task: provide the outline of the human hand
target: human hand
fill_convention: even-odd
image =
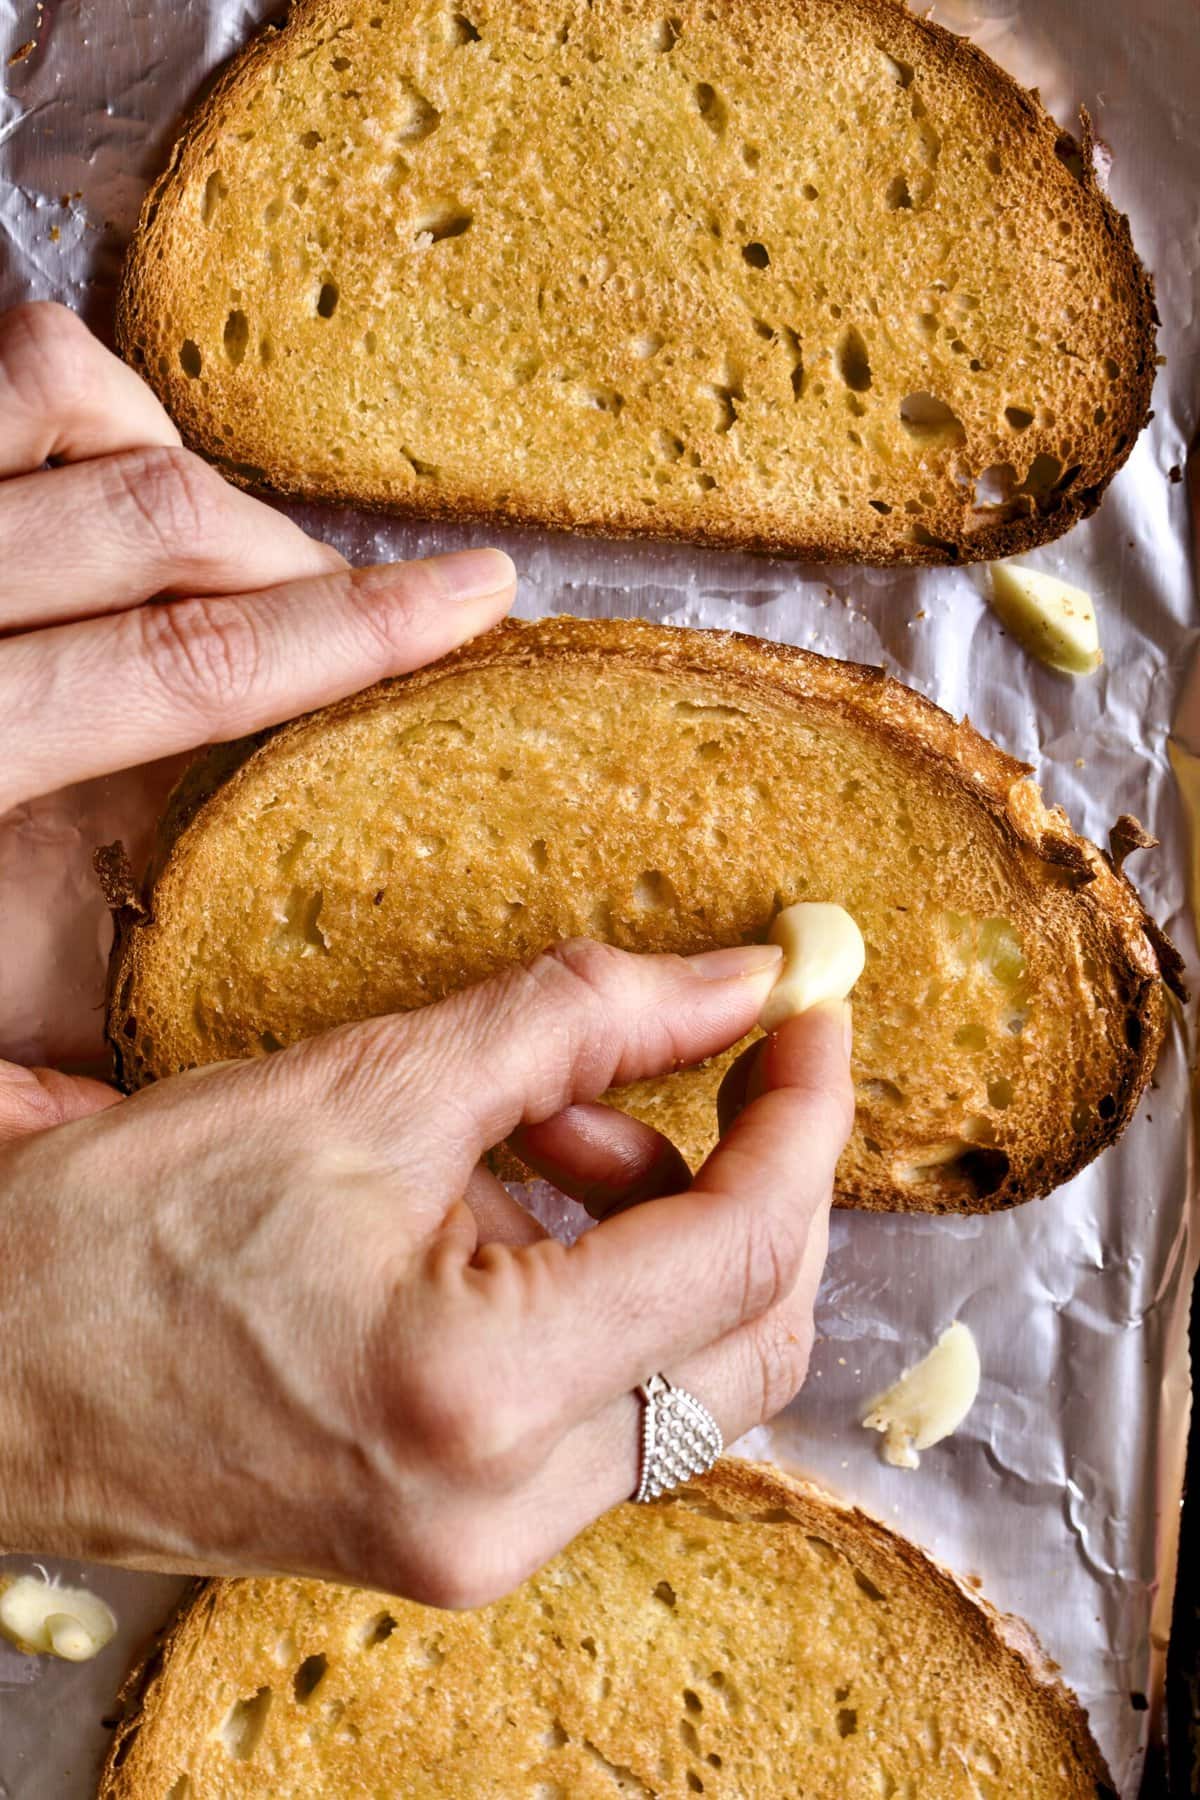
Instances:
[[[480,1604],[508,1590],[637,1483],[639,1407],[630,1390],[660,1368],[706,1403],[730,1440],[786,1403],[805,1374],[833,1171],[852,1119],[845,1008],[821,1009],[787,1023],[759,1050],[739,1115],[692,1184],[672,1193],[673,1151],[647,1127],[593,1104],[606,1088],[714,1054],[749,1030],[777,968],[765,946],[747,963],[640,956],[578,942],[418,1012],[343,1028],[257,1062],[202,1069],[55,1128],[84,1105],[82,1084],[27,1076],[0,1098],[0,1288],[6,1367],[0,1390],[0,1542],[3,1546],[197,1572],[291,1571],[366,1584],[446,1606]],[[545,1240],[478,1159],[516,1129],[524,1156],[611,1215],[570,1248]]]
[[[182,448],[178,433],[152,392],[63,306],[33,303],[0,316],[0,901],[7,927],[0,995],[0,1055],[82,1062],[100,1051],[103,905],[87,871],[93,844],[121,835],[135,854],[178,768],[177,753],[259,728],[437,658],[502,617],[513,595],[513,566],[500,552],[486,550],[414,564],[355,570],[271,508],[231,487],[208,465]],[[93,778],[131,772],[100,785]]]

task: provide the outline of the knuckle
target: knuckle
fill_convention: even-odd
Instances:
[[[142,608],[127,616],[140,637],[140,660],[170,702],[202,713],[205,717],[235,715],[253,693],[262,668],[264,652],[253,614],[234,601],[199,598]]]
[[[803,1234],[776,1213],[751,1204],[742,1211],[743,1246],[743,1317],[752,1318],[768,1312],[786,1298],[795,1286],[802,1268],[804,1243]]]
[[[226,487],[219,477],[193,454],[177,446],[159,446],[123,452],[106,460],[105,469],[114,484],[113,502],[138,539],[149,538],[159,553],[169,560],[205,558],[220,543],[226,520]]]
[[[561,941],[547,948],[531,966],[529,972],[542,994],[576,1007],[582,1003],[590,1012],[606,1012],[618,995],[628,971],[629,957],[613,946],[586,937]]]
[[[477,1360],[444,1354],[435,1365],[424,1367],[410,1385],[401,1405],[405,1437],[453,1488],[500,1494],[512,1491],[530,1475],[537,1459],[529,1409],[518,1397],[497,1387]]]
[[[350,612],[374,641],[389,653],[405,650],[422,631],[432,612],[436,611],[440,591],[428,568],[419,563],[358,569],[341,578],[340,586]]]
[[[49,416],[67,411],[92,394],[99,347],[76,314],[58,302],[23,302],[0,317],[0,376],[17,404]]]
[[[788,1405],[803,1384],[807,1371],[812,1341],[811,1322],[800,1322],[788,1319],[781,1308],[780,1313],[761,1321],[753,1333],[753,1350],[758,1366],[760,1421],[767,1421]]]

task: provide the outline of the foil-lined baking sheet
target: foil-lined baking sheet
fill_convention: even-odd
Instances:
[[[980,1582],[993,1604],[1027,1618],[1086,1705],[1124,1800],[1137,1794],[1158,1691],[1187,1416],[1186,1319],[1196,1185],[1189,1099],[1191,1016],[1177,1020],[1154,1082],[1122,1143],[1052,1198],[998,1218],[944,1219],[836,1215],[810,1382],[786,1416],[744,1446],[804,1468]],[[1134,812],[1163,843],[1129,865],[1148,904],[1198,970],[1187,894],[1189,859],[1184,801],[1167,750],[1197,632],[1183,467],[1200,397],[1200,17],[1193,0],[939,0],[933,16],[971,35],[1071,125],[1083,103],[1112,158],[1110,186],[1156,279],[1163,323],[1155,418],[1096,516],[1031,560],[1091,589],[1098,602],[1107,662],[1097,677],[1073,684],[1026,660],[989,614],[979,571],[813,570],[747,556],[497,533],[523,572],[517,611],[529,617],[558,610],[733,628],[884,666],[1037,767],[1047,794],[1099,843],[1119,812]],[[257,0],[0,0],[0,305],[27,296],[62,298],[106,332],[122,246],[187,100],[269,8]],[[138,841],[128,797],[101,780],[0,820],[0,1054],[84,1062],[96,1054],[107,921],[89,871],[90,847],[117,834]],[[92,1792],[115,1693],[129,1653],[166,1616],[178,1582],[96,1569],[87,1576],[119,1609],[123,1634],[90,1668],[43,1664],[0,1645],[0,1800],[81,1800]],[[910,1473],[889,1469],[858,1422],[864,1403],[957,1317],[969,1323],[982,1351],[983,1387],[965,1426]],[[416,555],[478,538],[479,532],[308,509],[302,521],[358,560]],[[1200,750],[1200,691],[1178,724],[1177,764],[1200,790],[1187,750]],[[52,962],[70,980],[70,1013],[50,1001],[41,975]],[[171,769],[148,771],[148,791],[161,795]]]

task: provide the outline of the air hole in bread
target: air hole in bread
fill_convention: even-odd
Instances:
[[[819,199],[819,190],[810,182],[805,182],[801,188],[801,193],[804,198],[811,202]]]
[[[404,107],[404,115],[394,130],[397,141],[407,144],[419,143],[437,130],[441,120],[440,112],[427,98],[411,85],[406,85],[401,96]]]
[[[761,242],[753,241],[743,246],[742,255],[744,260],[751,268],[762,271],[770,265],[770,258],[768,250]]]
[[[310,129],[300,134],[299,142],[304,149],[310,152],[318,147],[324,140],[322,133],[315,129]]]
[[[645,911],[669,908],[678,904],[678,895],[669,878],[657,870],[646,870],[639,875],[634,886],[633,901],[636,908]]]
[[[186,1774],[182,1774],[167,1792],[166,1800],[189,1800],[192,1793],[192,1787],[190,1777]]]
[[[694,86],[693,95],[696,106],[701,118],[715,136],[720,136],[724,131],[727,120],[727,109],[724,102],[711,85],[705,81]]]
[[[915,524],[905,534],[906,541],[918,546],[940,551],[949,563],[958,562],[960,555],[960,547],[951,541],[939,537],[920,524]]]
[[[886,204],[890,210],[912,210],[913,203],[907,180],[903,174],[897,174],[889,183],[885,194]]]
[[[870,507],[882,516],[886,516],[890,514],[893,509],[891,505],[885,502],[875,499],[871,499],[868,503]]]
[[[1044,501],[1058,485],[1063,472],[1063,464],[1059,459],[1045,453],[1040,453],[1033,459],[1022,487],[1038,501]]]
[[[931,392],[921,391],[909,394],[901,400],[899,410],[900,419],[910,436],[919,443],[927,445],[937,443],[956,444],[965,441],[965,432],[961,422],[950,406]]]
[[[1080,1101],[1073,1107],[1070,1120],[1071,1128],[1077,1135],[1083,1135],[1089,1128],[1092,1116],[1090,1106],[1085,1102]]]
[[[1033,413],[1026,408],[1015,406],[1005,407],[1005,419],[1010,428],[1017,432],[1022,432],[1032,425],[1034,418]]]
[[[801,340],[796,332],[788,327],[783,327],[780,334],[793,359],[793,365],[790,378],[794,401],[799,401],[804,391],[805,373]]]
[[[624,396],[615,390],[600,388],[579,388],[573,396],[577,404],[600,411],[618,415],[624,407]]]
[[[676,1594],[670,1583],[664,1579],[658,1582],[653,1591],[654,1597],[667,1607],[673,1609],[676,1605]]]
[[[872,384],[872,378],[867,345],[860,330],[852,325],[843,333],[837,349],[836,360],[838,371],[845,385],[854,392],[860,393],[869,390]]]
[[[976,509],[992,512],[1012,505],[1018,484],[1017,472],[1011,463],[996,463],[983,469],[975,482],[974,505]]]
[[[701,394],[715,401],[719,410],[719,417],[713,429],[720,435],[729,432],[737,420],[736,402],[744,399],[744,390],[736,379],[727,384],[703,383],[698,390]]]
[[[1097,1104],[1097,1111],[1102,1120],[1109,1121],[1116,1115],[1117,1105],[1114,1097],[1110,1094],[1104,1094]]]
[[[423,460],[407,449],[402,447],[401,453],[409,463],[417,477],[436,481],[439,477],[439,470],[438,466]]]
[[[698,1756],[701,1752],[700,1740],[694,1724],[685,1716],[679,1720],[679,1736],[686,1749],[692,1754]]]
[[[860,1570],[856,1568],[852,1572],[855,1583],[868,1599],[880,1604],[887,1604],[887,1596]]]
[[[689,1791],[696,1793],[705,1793],[704,1784],[700,1777],[692,1770],[688,1770],[686,1776],[686,1783]]]
[[[844,1738],[854,1735],[858,1728],[858,1709],[843,1707],[838,1710],[836,1722],[839,1737]]]
[[[858,1084],[859,1097],[865,1101],[893,1105],[903,1104],[906,1098],[904,1091],[894,1082],[885,1078],[869,1078]]]
[[[249,341],[249,321],[244,311],[236,308],[228,314],[223,331],[223,346],[229,362],[234,366],[238,366],[244,358]]]
[[[680,19],[671,17],[657,21],[651,28],[650,40],[652,48],[659,53],[668,53],[673,49],[680,36]]]
[[[262,1737],[273,1698],[273,1690],[265,1684],[251,1697],[238,1700],[231,1709],[221,1726],[218,1735],[223,1748],[231,1759],[246,1762],[251,1760]]]
[[[1086,182],[1086,170],[1079,144],[1069,133],[1063,132],[1055,143],[1055,155],[1081,185]]]
[[[299,886],[293,886],[284,905],[284,911],[275,935],[275,942],[281,949],[307,957],[317,953],[328,954],[329,944],[319,924],[319,918],[324,902],[324,891],[319,888],[311,892]]]
[[[414,231],[414,239],[419,245],[434,244],[461,236],[471,227],[473,220],[470,212],[457,209],[442,209],[426,215],[417,222]]]
[[[293,1679],[293,1689],[296,1701],[301,1704],[307,1703],[320,1685],[327,1671],[328,1661],[324,1654],[317,1653],[306,1657],[296,1670]]]
[[[260,1035],[260,1045],[265,1054],[275,1054],[284,1049],[285,1045],[271,1030],[265,1030]]]
[[[181,344],[179,352],[179,362],[185,374],[191,379],[195,379],[200,376],[203,365],[203,358],[199,347],[192,339],[187,339]]]
[[[221,202],[228,197],[229,187],[221,171],[213,171],[206,180],[201,207],[201,220],[206,225],[210,224]]]
[[[1110,382],[1115,382],[1120,376],[1120,365],[1110,356],[1105,356],[1102,360],[1102,370]]]
[[[903,90],[910,87],[914,78],[914,66],[898,58],[888,51],[883,46],[879,45],[884,68],[892,80]]]
[[[446,23],[446,41],[451,45],[457,47],[480,41],[480,32],[469,18],[464,13],[453,13],[448,16]]]
[[[630,349],[633,356],[640,360],[648,360],[657,354],[666,341],[660,334],[649,332],[633,338],[630,344]]]
[[[761,151],[755,144],[745,143],[742,147],[741,154],[746,167],[752,170],[758,169],[761,159]]]
[[[987,1093],[989,1104],[997,1110],[1004,1110],[1011,1104],[1014,1097],[1014,1090],[1012,1082],[1006,1077],[1000,1076],[990,1080],[987,1085]]]
[[[370,1618],[358,1629],[357,1640],[360,1647],[366,1649],[372,1648],[387,1641],[396,1629],[396,1621],[393,1615],[385,1611],[381,1611]]]

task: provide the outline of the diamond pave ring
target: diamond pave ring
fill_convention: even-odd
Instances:
[[[641,1475],[634,1501],[651,1501],[693,1476],[707,1472],[722,1454],[723,1442],[721,1430],[708,1410],[687,1391],[674,1386],[659,1372],[635,1389],[645,1408],[642,1431]]]

